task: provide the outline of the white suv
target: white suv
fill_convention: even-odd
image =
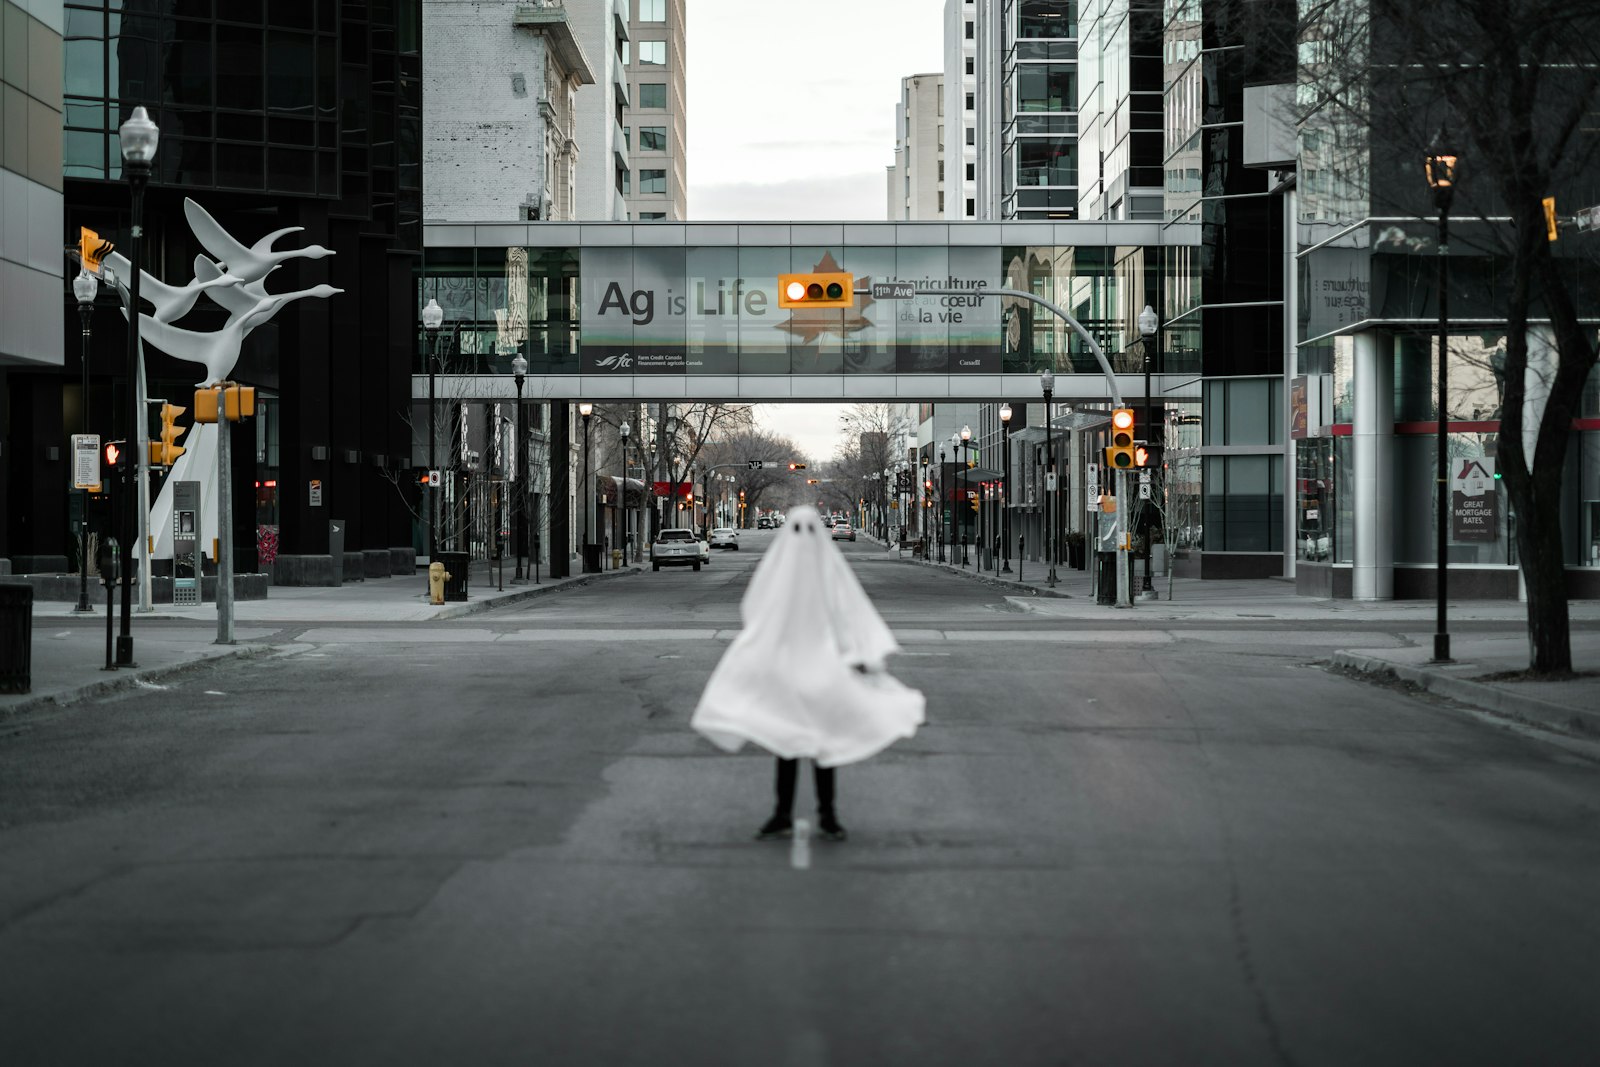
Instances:
[[[651,561],[653,570],[658,572],[663,565],[691,565],[696,572],[701,568],[701,543],[692,531],[686,528],[660,529],[651,547]]]
[[[738,534],[733,528],[716,528],[711,531],[709,542],[709,548],[728,548],[736,551],[739,549]]]

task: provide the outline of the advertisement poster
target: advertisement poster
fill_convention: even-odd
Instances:
[[[1499,512],[1499,487],[1494,475],[1495,460],[1486,458],[1457,458],[1452,460],[1451,491],[1451,539],[1458,542],[1495,542],[1498,538]]]
[[[784,374],[999,373],[1001,368],[1000,301],[978,295],[996,284],[992,249],[935,246],[902,248],[772,247],[584,247],[581,260],[582,372],[588,374]],[[973,293],[881,299],[862,292],[849,309],[783,309],[777,305],[777,276],[785,272],[851,271],[858,291],[883,282],[909,283],[920,289],[955,289]]]

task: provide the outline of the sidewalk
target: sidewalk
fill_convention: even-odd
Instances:
[[[354,582],[337,587],[273,587],[267,599],[235,602],[235,646],[216,645],[217,610],[214,602],[191,607],[157,603],[152,612],[132,614],[135,668],[103,671],[106,660],[106,607],[103,587],[92,615],[76,615],[71,601],[35,601],[32,619],[31,688],[27,694],[0,694],[0,719],[39,707],[66,704],[120,690],[158,685],[206,662],[222,658],[270,655],[280,650],[269,640],[290,624],[424,622],[454,619],[591,583],[638,573],[636,564],[616,571],[554,579],[541,574],[539,583],[512,584],[513,568],[506,567],[504,589],[496,587],[496,573],[479,563],[470,571],[467,601],[434,606],[428,601],[426,573]],[[120,632],[120,598],[111,629]]]
[[[1158,599],[1136,600],[1133,609],[1098,604],[1092,593],[1089,572],[1058,566],[1056,585],[1048,585],[1048,567],[1036,561],[1011,560],[1011,572],[977,571],[970,546],[967,565],[917,560],[890,544],[885,552],[912,565],[939,569],[1040,602],[1033,610],[1048,617],[1116,624],[1255,620],[1380,622],[1419,636],[1413,647],[1337,650],[1329,656],[1332,666],[1381,677],[1394,677],[1428,691],[1501,716],[1593,740],[1600,740],[1600,631],[1574,629],[1570,639],[1575,670],[1592,674],[1562,681],[1506,680],[1495,676],[1527,669],[1529,650],[1525,631],[1496,634],[1451,634],[1452,664],[1431,663],[1436,607],[1434,601],[1361,601],[1312,598],[1296,595],[1292,580],[1208,580],[1176,578],[1169,585],[1165,576],[1151,580]],[[1524,603],[1507,600],[1467,600],[1448,603],[1449,622],[1501,622],[1517,628],[1527,619]],[[1572,601],[1568,608],[1573,623],[1600,621],[1600,601]]]

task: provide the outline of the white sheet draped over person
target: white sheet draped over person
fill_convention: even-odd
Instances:
[[[819,800],[824,836],[844,837],[832,814],[832,768],[868,758],[899,739],[910,737],[924,720],[925,697],[885,673],[885,659],[900,648],[812,507],[795,508],[758,565],[740,605],[744,628],[715,668],[690,722],[692,727],[724,750],[736,751],[748,740],[786,761],[810,757],[819,769]],[[785,799],[785,768],[779,763],[779,812],[759,836],[785,836],[789,830],[785,803],[792,804],[794,765],[788,765],[788,795]]]

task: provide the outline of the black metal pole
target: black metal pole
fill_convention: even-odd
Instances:
[[[1009,544],[1011,525],[1009,509],[1009,442],[1008,423],[1003,422],[1001,431],[1002,435],[1002,474],[1000,504],[1002,549],[1003,553],[1003,573],[1011,573]]]
[[[1047,585],[1053,588],[1057,582],[1054,546],[1055,540],[1053,528],[1054,516],[1054,492],[1051,483],[1053,472],[1052,390],[1046,387],[1043,391],[1044,401],[1044,416],[1046,432],[1045,483],[1042,496],[1045,508],[1045,542],[1044,549],[1048,566]]]
[[[429,554],[430,564],[437,560],[438,542],[438,517],[440,490],[442,486],[432,484],[432,472],[438,469],[436,459],[436,406],[437,330],[429,331],[430,341],[427,354],[429,387],[429,405],[428,426],[429,430],[428,453],[430,480],[428,489],[429,521]]]
[[[938,548],[938,560],[941,564],[945,562],[945,530],[944,517],[946,486],[946,464],[944,451],[942,445],[939,451],[939,470],[938,503],[936,521],[936,532]]]
[[[128,321],[127,381],[129,390],[128,407],[131,417],[125,438],[127,450],[139,447],[139,420],[143,417],[138,378],[139,359],[142,220],[145,187],[150,173],[150,163],[125,159],[124,169],[128,175],[132,202],[129,254],[130,268]],[[132,548],[138,536],[135,504],[139,495],[130,481],[124,493],[122,527],[125,533],[123,540],[121,620],[116,652],[117,666],[134,667],[131,626],[132,572]],[[124,470],[137,470],[136,456],[126,456]]]
[[[89,432],[89,370],[91,325],[93,302],[80,302],[79,307],[81,327],[81,420],[84,434]],[[79,554],[80,558],[80,595],[74,613],[91,613],[93,609],[89,605],[87,588],[88,546],[88,512],[90,497],[88,488],[83,488],[80,492],[81,505]]]
[[[525,582],[523,561],[526,550],[525,504],[527,481],[525,466],[526,453],[523,422],[522,392],[524,384],[524,374],[515,374],[516,396],[514,461],[517,479],[514,500],[516,526],[515,537],[516,562],[513,582]]]
[[[1438,399],[1436,445],[1437,456],[1436,513],[1436,625],[1433,660],[1437,662],[1451,662],[1450,638],[1447,626],[1448,538],[1450,520],[1447,385],[1448,377],[1448,287],[1449,271],[1448,246],[1449,194],[1445,192],[1439,197],[1438,262],[1439,349],[1437,379]]]
[[[1151,391],[1152,356],[1157,333],[1145,339],[1144,378],[1144,424],[1147,443],[1146,454],[1151,456],[1150,445],[1154,438],[1153,409]],[[1151,572],[1151,555],[1152,551],[1148,510],[1151,505],[1141,497],[1139,508],[1142,529],[1144,561],[1142,591],[1146,593],[1153,592]],[[1152,483],[1151,491],[1153,495],[1155,489]]]
[[[588,548],[592,539],[591,526],[593,519],[593,511],[590,494],[591,489],[589,445],[589,415],[582,415],[584,435],[584,484],[582,497],[585,514],[583,527],[584,543],[580,571],[587,574],[590,554]]]

